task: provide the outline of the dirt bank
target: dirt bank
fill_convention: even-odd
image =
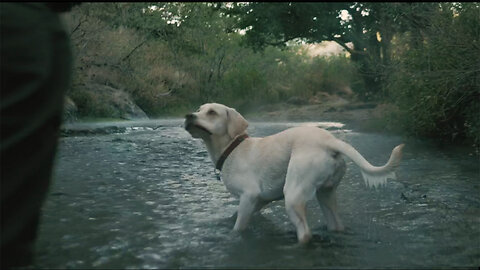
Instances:
[[[330,96],[329,98],[314,104],[302,104],[298,105],[294,104],[284,103],[273,104],[260,107],[258,109],[245,113],[246,118],[251,121],[336,121],[343,122],[354,128],[364,131],[384,131],[392,129],[392,125],[386,116],[394,110],[393,106],[389,104],[381,104],[369,102],[352,101],[336,96]]]

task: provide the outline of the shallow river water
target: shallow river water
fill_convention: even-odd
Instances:
[[[373,165],[384,165],[393,147],[405,141],[403,161],[397,171],[398,179],[377,190],[367,188],[362,180],[359,168],[347,158],[347,172],[338,189],[340,215],[346,227],[343,233],[328,232],[317,201],[310,201],[307,208],[308,221],[313,233],[313,242],[306,246],[298,246],[295,231],[285,212],[283,201],[274,202],[253,217],[245,233],[237,234],[232,232],[234,221],[231,217],[236,209],[238,200],[230,195],[221,182],[217,181],[211,161],[202,142],[194,139],[183,129],[183,119],[168,119],[134,122],[89,124],[98,127],[110,125],[124,127],[127,132],[99,135],[62,137],[60,143],[50,193],[45,204],[37,243],[35,268],[138,268],[341,268],[478,267],[480,263],[480,167],[478,156],[473,155],[469,149],[442,149],[432,143],[392,136],[357,132],[339,123],[250,123],[249,132],[250,136],[266,136],[297,125],[316,125],[328,128],[338,137],[350,143]],[[83,128],[78,124],[69,128]]]

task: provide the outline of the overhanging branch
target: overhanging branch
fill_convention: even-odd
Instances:
[[[355,53],[354,52],[354,50],[347,46],[346,43],[337,38],[333,38],[332,42],[333,41],[336,42],[338,44],[342,47],[348,52],[351,54]]]
[[[359,51],[351,48],[343,41],[339,38],[333,38],[330,40],[335,42],[345,49],[348,53],[353,54],[359,54],[363,55],[367,54],[367,53],[363,51]]]
[[[144,40],[130,51],[127,55],[120,60],[120,62],[122,62],[126,60],[139,48],[146,43],[147,39]]]

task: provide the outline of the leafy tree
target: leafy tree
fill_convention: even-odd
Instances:
[[[449,140],[455,140],[469,138],[476,142],[477,148],[480,144],[480,27],[480,6],[476,3],[442,3],[422,16],[421,21],[424,27],[420,30],[413,28],[396,37],[395,45],[396,53],[393,57],[386,85],[394,103],[398,105],[400,109],[398,125],[416,135],[443,138]],[[416,20],[412,19],[411,23],[415,26]]]
[[[100,102],[95,102],[96,97],[101,94],[94,91],[85,91],[93,84],[107,85],[128,92],[139,106],[150,116],[184,113],[205,102],[215,101],[225,103],[242,110],[248,110],[264,104],[285,101],[294,96],[307,100],[321,89],[332,91],[345,85],[350,85],[355,72],[349,69],[349,76],[336,76],[335,67],[352,66],[344,59],[329,61],[323,60],[313,61],[308,57],[298,54],[300,47],[292,46],[283,50],[273,46],[267,46],[263,52],[256,52],[248,47],[241,46],[242,35],[234,29],[238,18],[224,11],[229,3],[185,3],[181,2],[161,3],[85,3],[78,7],[69,15],[70,27],[75,50],[77,67],[74,86],[70,94],[73,100],[78,103],[81,115],[109,114]]]
[[[261,49],[267,45],[285,46],[286,42],[293,40],[299,40],[310,43],[315,43],[325,41],[333,41],[337,43],[350,53],[352,61],[356,64],[365,82],[365,88],[354,89],[363,97],[369,99],[372,95],[381,93],[382,85],[384,78],[384,70],[390,63],[390,51],[391,41],[395,33],[409,28],[408,23],[418,10],[432,8],[430,3],[417,3],[413,4],[405,3],[343,2],[339,3],[331,2],[306,3],[294,2],[277,3],[256,2],[245,4],[238,4],[233,8],[225,8],[226,12],[239,17],[238,28],[247,30],[245,39],[247,43]],[[424,27],[419,19],[415,27]],[[349,46],[350,42],[354,46]]]

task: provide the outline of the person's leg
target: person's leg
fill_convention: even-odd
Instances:
[[[70,81],[71,65],[71,56],[69,39],[60,22],[58,15],[41,3],[0,3],[0,34],[0,58],[1,82],[0,94],[0,140],[1,220],[1,267],[22,266],[32,263],[33,247],[39,222],[41,208],[47,193],[57,144],[59,127],[61,122],[64,93]]]

